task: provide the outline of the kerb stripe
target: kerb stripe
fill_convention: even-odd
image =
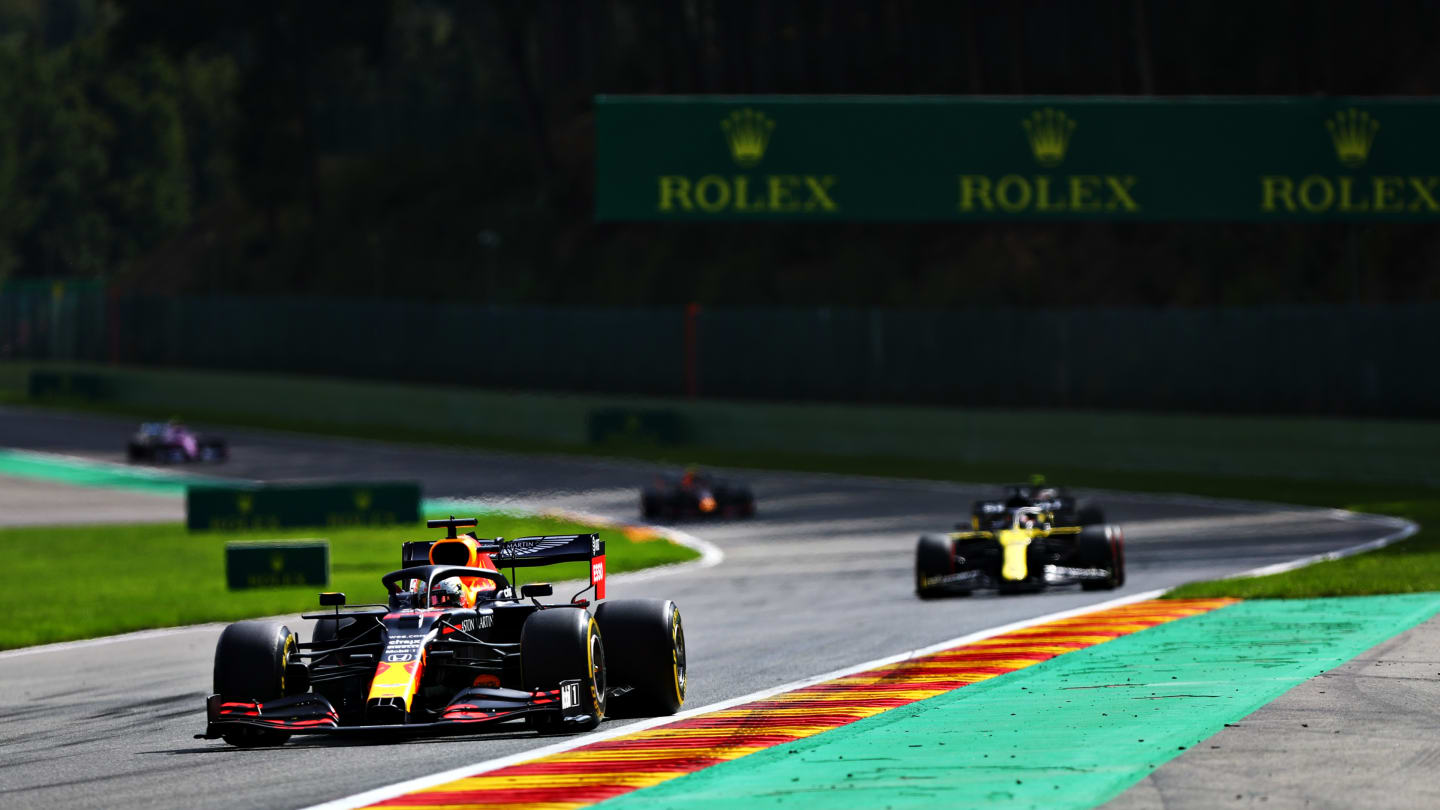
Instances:
[[[1198,600],[1150,600],[1053,621],[751,702],[453,781],[378,802],[369,807],[400,808],[548,808],[574,810],[768,748],[818,734],[905,705],[1030,666],[1064,654],[1171,621],[1211,611],[1235,602],[1229,598]]]

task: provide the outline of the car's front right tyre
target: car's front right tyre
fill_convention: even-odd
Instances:
[[[954,572],[954,542],[947,535],[929,534],[920,537],[917,543],[915,572],[916,580],[916,594],[922,599],[931,599],[947,595],[969,595],[969,591],[950,587],[928,584],[934,579]]]
[[[298,644],[297,636],[283,624],[264,621],[242,621],[228,626],[222,633],[216,647],[213,676],[214,692],[224,697],[241,698],[262,702],[286,695],[286,670]],[[223,740],[238,747],[258,747],[284,744],[291,734],[281,731],[250,727],[239,727],[224,733]]]
[[[597,606],[595,618],[606,641],[612,684],[630,689],[625,695],[616,698],[617,706],[634,715],[655,716],[670,715],[678,712],[684,702],[688,680],[688,668],[683,624],[678,609],[672,601],[661,599],[627,599],[606,601]]]

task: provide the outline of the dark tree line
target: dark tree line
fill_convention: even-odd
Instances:
[[[1171,305],[1440,297],[1440,239],[1434,228],[1223,225],[599,226],[592,223],[592,97],[598,93],[1144,94],[1433,94],[1440,83],[1440,3],[1422,0],[1388,2],[1184,0],[949,0],[290,0],[0,0],[0,277],[106,277],[137,289],[469,298],[484,301],[634,305],[678,302],[959,306],[982,302]]]

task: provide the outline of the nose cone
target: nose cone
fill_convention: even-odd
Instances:
[[[1003,550],[1002,578],[1008,581],[1017,581],[1024,580],[1028,575],[1027,550],[1031,540],[1030,534],[1022,530],[1009,529],[1001,531],[998,538]]]

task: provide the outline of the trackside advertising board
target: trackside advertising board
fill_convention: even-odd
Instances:
[[[420,518],[420,488],[418,483],[392,482],[333,485],[283,484],[250,487],[205,485],[188,487],[186,500],[187,526],[191,531],[210,530],[245,530],[303,526],[367,526],[417,522]]]
[[[1143,99],[1058,97],[976,98],[961,97],[597,96],[597,220],[700,221],[982,221],[1023,220],[1440,221],[1440,100],[1404,98],[1204,98]]]
[[[329,580],[329,543],[324,540],[297,541],[233,542],[226,544],[226,567],[227,587],[232,590],[251,588],[299,585],[326,585]]]

